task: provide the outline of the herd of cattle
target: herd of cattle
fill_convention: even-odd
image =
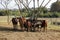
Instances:
[[[15,18],[12,18],[12,23],[15,31],[17,29],[18,21],[20,26],[20,27],[22,31],[26,30],[27,31],[35,31],[36,29],[36,27],[40,32],[43,27],[43,31],[47,31],[47,24],[46,20],[38,20],[32,19],[34,20],[28,19],[23,18],[25,17],[19,17]],[[41,30],[39,30],[39,29],[40,29]]]

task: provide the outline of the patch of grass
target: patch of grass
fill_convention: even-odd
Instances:
[[[9,24],[6,22],[0,22],[0,26],[7,27],[12,27],[12,23],[9,23]]]
[[[52,25],[48,26],[48,29],[59,30],[60,30],[60,25]]]

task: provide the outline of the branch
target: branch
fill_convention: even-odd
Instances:
[[[29,5],[30,4],[32,0],[27,4]]]
[[[52,0],[49,0],[44,7],[48,5],[48,3]]]
[[[40,6],[41,7],[45,0],[43,0]]]
[[[0,0],[0,3],[2,3],[2,0]]]
[[[9,0],[7,4],[8,5],[12,0]]]
[[[24,3],[19,0],[22,4],[27,10],[28,11],[27,7],[24,5]]]
[[[11,0],[2,1],[2,0],[1,1],[0,3],[5,9],[6,7],[11,1]]]
[[[16,3],[18,7],[20,12],[21,12],[20,9],[20,7],[16,0],[15,0],[15,4]]]
[[[39,8],[39,0],[37,0],[37,4]]]
[[[0,4],[5,8],[5,7],[1,2]]]

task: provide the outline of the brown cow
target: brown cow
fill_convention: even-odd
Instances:
[[[18,23],[17,18],[12,18],[12,23],[15,31],[17,29],[17,25]]]
[[[34,31],[36,31],[36,27],[37,28],[39,28],[37,30],[39,30],[41,25],[41,22],[43,21],[39,20],[35,20],[34,22],[34,19],[32,23],[33,25],[32,26]]]
[[[17,18],[19,19],[19,23],[21,28],[21,30],[25,30],[23,29],[24,27],[26,31],[27,28],[27,31],[30,31],[31,23],[30,21],[25,19],[24,17],[19,17],[21,18]]]
[[[43,31],[47,31],[47,21],[46,20],[42,20],[41,28],[43,28]]]
[[[36,27],[37,28],[39,28],[37,29],[41,31],[42,27],[43,29],[43,31],[47,31],[47,24],[46,20],[35,20],[35,21],[32,26],[33,26],[34,32]]]
[[[21,28],[22,31],[24,26],[24,22],[23,18],[19,17],[16,19],[19,19],[19,24]]]
[[[27,31],[30,31],[32,26],[32,24],[29,19],[26,21],[27,25]]]

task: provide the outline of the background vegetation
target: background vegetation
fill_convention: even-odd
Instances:
[[[57,1],[53,3],[52,4],[50,9],[49,7],[49,9],[45,7],[37,8],[35,9],[35,13],[38,13],[38,17],[42,17],[47,18],[45,17],[49,18],[53,17],[52,18],[56,17],[60,17],[60,1],[57,2]],[[0,10],[0,16],[4,16],[8,15],[13,16],[11,15],[15,16],[13,15],[20,16],[22,13],[23,16],[28,17],[32,16],[33,11],[34,12],[33,8],[29,8],[31,9],[28,14],[28,11],[24,8],[20,10],[21,12],[20,14],[18,9],[9,10],[11,9],[9,9],[7,14],[6,11],[8,10],[2,10],[4,9]],[[39,9],[39,10],[38,11],[38,9]]]
[[[52,17],[60,17],[60,12],[50,12],[44,11],[40,13],[39,13],[38,17],[49,17],[47,18]],[[20,14],[18,10],[9,10],[9,15],[12,16],[17,15],[15,16],[20,16]],[[28,14],[25,10],[23,13],[22,11],[22,15],[26,17],[30,17],[32,15],[32,11],[29,13]],[[8,15],[4,12],[7,10],[0,10],[0,16],[5,16]]]

